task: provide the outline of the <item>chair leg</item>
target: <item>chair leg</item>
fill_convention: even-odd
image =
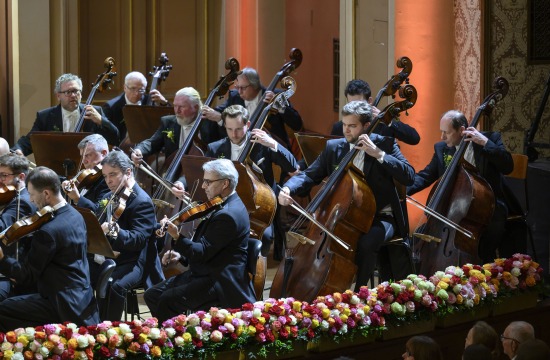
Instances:
[[[533,258],[536,262],[538,262],[538,258],[537,257],[536,252],[533,235],[532,232],[530,225],[527,220],[528,219],[524,219],[525,223],[527,228],[530,245],[532,250]]]

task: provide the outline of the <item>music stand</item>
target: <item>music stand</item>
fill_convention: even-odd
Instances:
[[[326,146],[326,142],[331,139],[342,138],[337,136],[327,136],[314,134],[300,133],[294,133],[295,136],[301,151],[303,155],[304,160],[308,166],[316,159]]]
[[[80,152],[77,146],[82,139],[93,133],[85,132],[62,132],[38,131],[30,134],[30,139],[37,166],[45,166],[51,169],[60,175],[64,175],[67,178],[76,174],[79,169],[77,167],[80,162]]]
[[[88,253],[101,255],[110,258],[118,258],[119,252],[113,251],[111,246],[104,233],[100,225],[96,216],[92,210],[75,206],[74,208],[82,215],[85,221],[87,230],[87,235]]]
[[[173,107],[153,106],[145,106],[125,105],[122,110],[129,138],[131,143],[138,143],[151,137],[160,126],[160,117],[167,115],[173,115],[174,113]]]

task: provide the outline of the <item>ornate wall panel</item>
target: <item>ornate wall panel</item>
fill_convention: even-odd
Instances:
[[[455,45],[454,49],[455,67],[455,97],[454,101],[455,107],[463,112],[469,120],[473,117],[480,102],[481,64],[481,12],[479,0],[469,0],[467,1],[455,1],[454,14],[455,12]]]
[[[491,27],[488,40],[487,52],[489,68],[488,73],[488,81],[498,76],[504,76],[510,83],[510,90],[506,98],[495,109],[491,117],[490,128],[502,132],[503,140],[510,151],[522,153],[525,133],[534,119],[539,106],[550,70],[550,65],[529,65],[527,50],[528,0],[496,0],[488,2]],[[548,143],[550,139],[550,106],[547,105],[534,141]],[[550,157],[550,150],[541,150],[541,156]]]

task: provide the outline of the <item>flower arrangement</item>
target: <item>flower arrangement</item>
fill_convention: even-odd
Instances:
[[[115,359],[137,358],[144,359],[200,358],[205,359],[223,350],[235,350],[244,352],[252,348],[255,356],[265,356],[269,353],[279,354],[291,351],[300,342],[319,342],[323,337],[336,341],[379,333],[385,329],[387,322],[399,324],[421,320],[436,315],[443,316],[451,312],[475,309],[479,304],[490,303],[499,297],[530,289],[537,289],[541,281],[542,268],[527,255],[517,254],[509,259],[499,259],[483,266],[468,264],[458,267],[452,266],[427,278],[421,275],[409,275],[406,279],[395,282],[385,282],[372,289],[363,286],[358,293],[348,291],[318,297],[310,303],[291,298],[273,299],[244,304],[240,309],[225,309],[213,308],[188,315],[179,315],[161,324],[154,318],[129,322],[104,322],[95,326],[79,327],[71,323],[45,325],[34,328],[19,328],[0,335],[0,359],[16,360]]]

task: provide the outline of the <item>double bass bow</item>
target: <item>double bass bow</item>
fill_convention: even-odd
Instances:
[[[117,75],[115,64],[115,60],[111,57],[107,57],[104,62],[104,66],[107,70],[100,74],[99,74],[95,82],[85,104],[85,107],[91,104],[95,95],[98,91],[100,92],[109,87],[113,77]],[[83,111],[80,116],[78,121],[75,126],[74,132],[81,132],[84,124],[86,113],[87,112]]]
[[[447,169],[432,189],[428,198],[427,208],[443,216],[447,221],[438,220],[435,216],[428,214],[426,223],[417,228],[413,234],[414,244],[413,256],[417,257],[420,262],[419,273],[427,275],[432,273],[436,270],[452,265],[459,265],[466,261],[477,261],[479,238],[490,221],[495,207],[495,196],[488,182],[480,176],[476,168],[464,160],[464,155],[469,144],[463,137]],[[493,83],[494,91],[488,95],[478,109],[469,126],[477,127],[481,115],[490,115],[497,102],[505,97],[509,88],[508,81],[502,77],[497,77]]]
[[[361,169],[357,169],[352,162],[360,150],[353,149],[346,154],[305,210],[307,214],[302,215],[292,226],[289,233],[299,235],[294,237],[300,241],[292,250],[287,250],[286,258],[280,264],[272,284],[270,296],[276,298],[290,296],[309,302],[317,296],[347,289],[350,287],[357,271],[355,255],[359,238],[370,229],[376,210],[375,196],[365,180]],[[416,89],[410,84],[400,88],[400,95],[406,99],[387,106],[370,124],[366,130],[366,134],[370,134],[381,121],[388,124],[402,111],[408,110],[415,104],[417,97]],[[310,223],[304,234],[300,235],[298,231],[310,215],[323,226],[320,231],[315,223]],[[335,239],[337,245],[332,246]]]

